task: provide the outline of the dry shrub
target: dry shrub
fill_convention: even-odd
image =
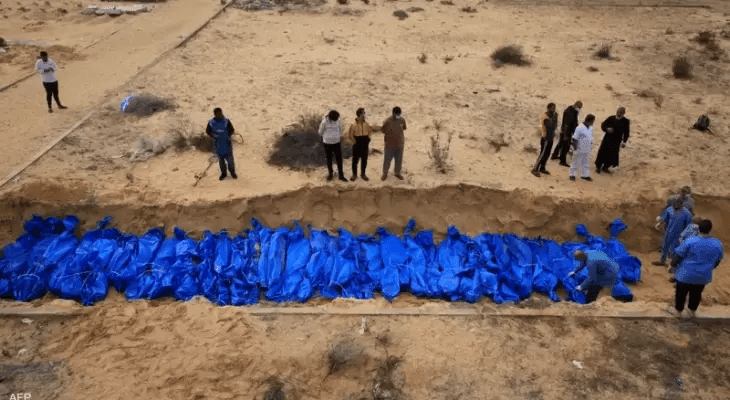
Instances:
[[[284,390],[284,383],[279,379],[274,377],[270,377],[267,381],[269,387],[264,395],[264,400],[286,400],[286,394]]]
[[[426,53],[421,53],[421,55],[417,57],[420,62],[420,63],[424,64],[428,61],[427,60],[428,57]]]
[[[528,153],[536,153],[540,150],[538,148],[531,144],[528,144],[524,146],[523,150]]]
[[[385,360],[381,361],[376,373],[373,383],[372,394],[374,400],[397,400],[405,398],[402,390],[394,381],[394,375],[402,360],[394,356],[388,356]]]
[[[408,14],[405,11],[401,10],[395,10],[392,15],[396,17],[400,20],[404,20],[404,19],[408,18]]]
[[[147,93],[142,93],[138,95],[134,95],[129,101],[125,113],[127,114],[131,114],[142,117],[150,116],[159,111],[169,110],[178,107],[171,98],[164,98]]]
[[[370,0],[362,0],[363,3],[367,5],[370,3]]]
[[[495,152],[496,153],[500,151],[502,147],[508,147],[509,145],[510,144],[505,141],[505,135],[506,134],[502,133],[497,137],[493,137],[489,139],[488,140],[488,144],[494,148]]]
[[[449,0],[441,0],[440,3],[440,4],[445,5],[449,5],[453,6],[454,5],[453,1]]]
[[[612,45],[609,43],[603,43],[599,48],[594,54],[595,57],[601,59],[610,59],[612,58],[611,53],[612,49]]]
[[[338,16],[354,16],[359,17],[365,14],[365,11],[363,10],[347,8],[342,8],[344,9],[336,9],[333,11],[333,15]],[[334,42],[334,39],[331,41]]]
[[[477,11],[477,9],[470,6],[468,6],[460,9],[461,12],[470,13],[476,13]]]
[[[349,2],[349,0],[337,0],[337,3],[341,5],[347,5]]]
[[[437,134],[430,137],[431,143],[430,151],[428,153],[429,158],[432,160],[434,168],[440,173],[445,174],[449,172],[452,168],[449,158],[449,153],[450,145],[453,135],[450,131],[448,134],[445,144],[442,144],[439,129],[437,129]],[[436,126],[436,120],[434,124]]]
[[[272,151],[269,155],[267,163],[271,165],[288,167],[299,170],[306,170],[326,165],[326,158],[321,137],[318,132],[323,116],[316,113],[301,114],[296,123],[286,127],[282,134],[277,136]],[[352,158],[352,144],[344,141],[341,142],[343,158]]]
[[[426,11],[423,8],[419,7],[409,7],[411,8],[406,9],[406,11],[412,13]]]
[[[696,97],[693,101],[693,103],[698,104],[698,105],[703,104],[703,100],[702,97]]]
[[[661,107],[663,103],[663,96],[651,90],[648,90],[644,89],[646,90],[641,90],[638,92],[636,92],[637,97],[647,99],[652,99],[654,103],[657,108],[661,108]]]
[[[678,79],[691,79],[692,75],[693,65],[687,57],[678,57],[673,60],[672,69],[673,76]]]
[[[586,69],[590,72],[595,72],[599,71],[599,69],[593,66],[591,66]]]
[[[446,64],[450,63],[449,62],[454,60],[454,57],[449,55],[448,55],[443,58],[443,62]]]
[[[491,56],[494,66],[498,68],[506,64],[510,64],[520,66],[526,66],[532,64],[524,55],[521,46],[513,45],[507,45],[499,48],[492,53]]]
[[[6,47],[7,45],[6,40],[4,38],[0,37],[0,47]]]
[[[331,348],[327,355],[328,369],[327,376],[331,375],[336,372],[342,371],[349,365],[356,363],[363,355],[363,349],[357,345],[350,339],[341,339]]]
[[[711,31],[706,30],[704,31],[700,31],[696,37],[692,39],[690,39],[694,41],[701,44],[705,44],[705,45],[710,43],[715,42],[715,33]]]

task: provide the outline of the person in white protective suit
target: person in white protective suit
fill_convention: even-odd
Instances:
[[[572,138],[572,145],[574,153],[570,169],[570,180],[575,181],[579,167],[581,171],[581,179],[588,181],[592,181],[590,174],[590,156],[593,145],[593,131],[592,126],[595,121],[595,116],[592,114],[588,114],[583,123],[576,128]]]

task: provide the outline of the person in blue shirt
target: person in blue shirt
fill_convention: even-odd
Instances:
[[[580,265],[568,275],[573,276],[584,268],[587,268],[588,274],[587,278],[575,289],[579,291],[585,291],[586,303],[590,303],[596,300],[601,290],[606,287],[613,287],[618,281],[619,265],[603,252],[595,250],[577,250],[574,254],[575,259],[580,261]]]
[[[723,257],[723,247],[720,241],[708,235],[712,228],[711,220],[704,220],[699,223],[699,236],[691,237],[682,242],[675,250],[675,257],[672,264],[677,266],[675,276],[676,282],[675,305],[669,307],[669,312],[678,317],[684,309],[688,294],[689,300],[687,306],[689,316],[693,318],[701,300],[701,295],[705,286],[711,282],[714,269],[718,266]]]
[[[208,123],[206,129],[206,133],[214,139],[215,143],[215,151],[218,157],[221,174],[219,180],[225,179],[227,175],[226,170],[226,163],[227,168],[230,172],[233,179],[237,179],[232,151],[231,137],[234,135],[235,131],[230,121],[224,116],[221,108],[214,108],[214,117]]]
[[[658,223],[665,222],[665,232],[660,255],[660,260],[652,263],[653,265],[662,266],[666,266],[666,259],[673,254],[674,250],[679,244],[679,240],[680,236],[685,229],[692,221],[692,215],[683,205],[683,200],[677,198],[673,203],[672,207],[668,207],[657,219]]]

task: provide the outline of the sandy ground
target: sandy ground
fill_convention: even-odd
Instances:
[[[0,36],[8,40],[32,40],[56,45],[48,50],[60,66],[61,97],[70,109],[48,115],[38,76],[0,93],[0,130],[5,146],[0,175],[6,177],[98,104],[92,118],[1,189],[0,241],[10,242],[30,214],[78,214],[86,227],[110,214],[119,228],[138,233],[158,224],[169,230],[177,224],[197,235],[204,229],[243,229],[254,216],[275,227],[298,219],[322,227],[372,233],[381,224],[398,232],[410,217],[441,235],[450,223],[470,234],[491,231],[573,240],[575,223],[584,223],[600,235],[609,221],[621,216],[630,227],[622,236],[628,248],[643,258],[643,281],[632,287],[641,307],[664,308],[673,291],[663,270],[649,265],[661,237],[652,224],[670,190],[689,183],[695,191],[698,213],[713,218],[717,237],[730,242],[727,110],[730,106],[727,55],[713,62],[692,39],[702,29],[717,31],[721,49],[729,46],[719,33],[729,27],[726,2],[706,1],[714,8],[592,7],[589,2],[525,1],[444,4],[426,1],[331,4],[304,12],[246,12],[230,8],[188,43],[136,77],[136,73],[222,7],[217,1],[179,0],[154,5],[151,13],[116,18],[79,15],[85,4],[59,1],[33,3],[1,1]],[[627,398],[723,398],[729,377],[725,323],[605,319],[376,317],[366,335],[357,334],[362,320],[356,317],[252,317],[243,309],[213,307],[205,302],[128,302],[114,295],[82,319],[42,319],[29,325],[10,317],[2,326],[2,364],[55,363],[54,373],[44,377],[34,398],[262,398],[270,376],[283,380],[288,398],[370,398],[386,350],[401,361],[392,374],[407,399],[583,399],[607,394]],[[361,105],[378,125],[397,104],[410,124],[406,134],[405,181],[378,181],[383,155],[371,154],[368,183],[326,184],[324,170],[299,172],[270,167],[265,160],[277,133],[303,113],[338,108],[348,123]],[[537,122],[547,102],[557,102],[559,110],[579,99],[601,122],[623,104],[632,123],[632,138],[621,154],[621,170],[590,183],[567,181],[567,170],[550,162],[551,176],[538,179],[529,174],[539,142]],[[139,164],[128,161],[140,138],[162,140],[177,131],[201,132],[214,106],[222,107],[245,141],[234,148],[240,179],[218,182],[215,164],[195,188],[196,176],[208,167],[209,155],[196,151],[169,151]],[[146,118],[123,116],[117,106],[128,93],[145,91],[174,98],[179,108]],[[365,351],[355,364],[327,378],[326,352],[343,335],[353,334]],[[32,65],[37,46],[0,53],[0,87],[24,76]],[[520,44],[534,64],[527,68],[492,68],[488,55],[500,45]],[[443,137],[451,135],[451,172],[442,175],[433,169],[428,153],[437,120]],[[723,262],[705,293],[703,307],[730,305],[728,261]],[[671,78],[671,60],[685,54],[695,63],[695,78],[686,82]],[[702,112],[710,115],[715,136],[687,129]],[[597,60],[591,54],[603,43],[612,43],[613,60]],[[4,390],[22,391],[28,381],[16,377],[0,382]],[[394,10],[423,7],[401,22],[391,15]],[[376,338],[387,330],[392,341],[384,347]],[[636,95],[650,89],[662,102]],[[601,299],[597,307],[610,310],[616,303]],[[382,138],[376,135],[371,146],[382,149]],[[459,11],[465,5],[477,8],[476,14]],[[396,303],[407,306],[416,299],[406,297]],[[572,364],[573,359],[585,363],[582,371]],[[48,298],[33,304],[40,307],[54,300]]]

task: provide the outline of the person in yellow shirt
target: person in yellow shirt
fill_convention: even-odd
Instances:
[[[365,121],[366,117],[364,108],[358,108],[356,112],[357,119],[351,125],[348,132],[348,137],[354,144],[353,148],[352,167],[353,174],[350,180],[354,182],[357,178],[357,172],[358,162],[361,161],[361,178],[367,182],[369,179],[366,174],[366,170],[369,150],[369,144],[373,130],[371,126]]]

